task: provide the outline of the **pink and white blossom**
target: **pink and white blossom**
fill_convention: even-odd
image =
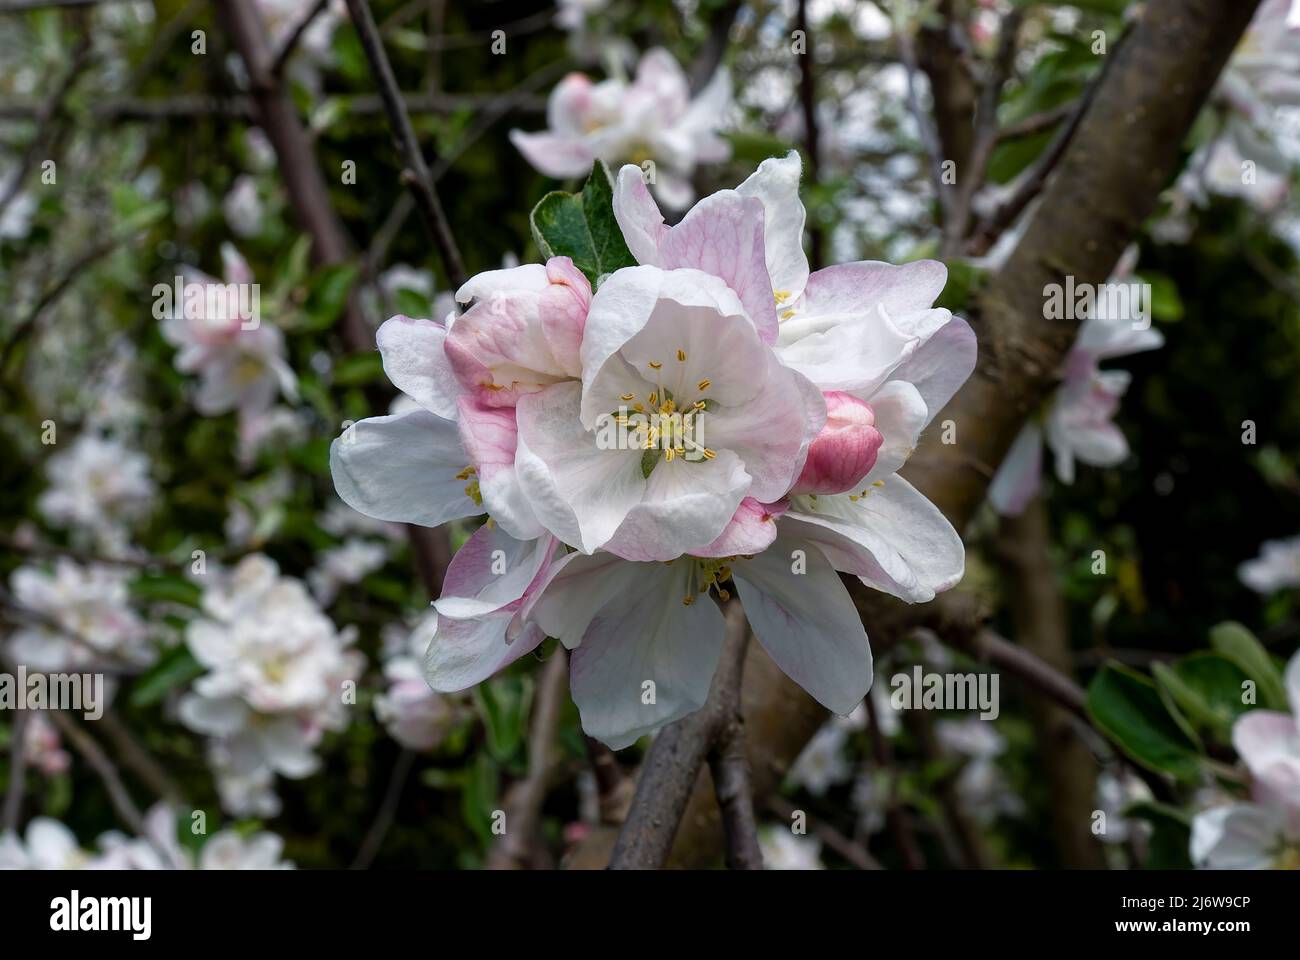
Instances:
[[[475,685],[553,636],[571,650],[571,690],[586,732],[618,749],[703,705],[723,645],[724,618],[708,594],[738,592],[755,635],[779,666],[835,714],[850,714],[872,685],[872,660],[866,633],[837,569],[910,601],[927,601],[959,580],[965,563],[961,540],[935,507],[897,475],[923,429],[974,368],[974,339],[967,324],[933,305],[946,277],[942,264],[849,264],[810,274],[803,250],[798,156],[765,162],[741,188],[706,197],[674,228],[665,224],[636,167],[624,167],[615,186],[615,215],[638,265],[616,270],[593,291],[567,258],[480,274],[457,292],[470,309],[444,324],[396,316],[380,329],[384,370],[417,408],[360,423],[333,444],[331,459],[336,488],[346,503],[371,517],[431,525],[486,512],[490,518],[453,559],[434,616],[419,630],[428,683],[444,693]]]
[[[312,599],[301,582],[280,575],[275,563],[262,555],[249,555],[230,571],[206,574],[215,580],[202,597],[204,617],[191,622],[185,635],[190,651],[207,672],[198,678],[179,704],[180,719],[193,730],[216,738],[225,750],[224,774],[256,779],[265,768],[285,777],[302,778],[317,770],[319,762],[314,752],[325,732],[344,729],[350,719],[344,691],[357,679],[362,665],[360,655],[350,648],[355,631],[338,630]]]
[[[1195,866],[1222,869],[1300,868],[1300,652],[1289,661],[1283,679],[1291,712],[1255,708],[1238,718],[1232,730],[1232,744],[1251,775],[1251,801],[1214,806],[1195,815],[1192,827],[1191,856]]]
[[[34,615],[32,620],[19,625],[8,638],[9,656],[33,670],[49,672],[75,672],[88,667],[137,671],[152,662],[156,654],[147,629],[130,606],[128,569],[103,565],[83,566],[65,557],[55,561],[51,572],[35,566],[21,566],[12,573],[9,584],[18,606]]]
[[[673,210],[685,209],[695,197],[690,178],[698,164],[722,162],[730,156],[730,145],[717,134],[731,109],[731,79],[724,67],[718,70],[705,88],[692,100],[687,77],[671,54],[660,47],[644,53],[630,82],[617,77],[596,83],[582,73],[570,73],[553,89],[547,105],[548,130],[536,134],[511,130],[511,141],[542,174],[558,179],[585,177],[598,159],[612,165],[629,162],[653,171],[653,186],[660,199]]]
[[[72,529],[79,534],[91,534],[101,543],[117,546],[124,540],[123,531],[147,515],[152,509],[156,491],[147,457],[118,440],[91,432],[81,433],[68,449],[59,449],[49,457],[45,470],[48,486],[37,501],[37,508],[52,526]]]
[[[244,428],[271,407],[278,395],[295,400],[297,379],[286,362],[283,333],[263,317],[242,315],[241,297],[228,295],[235,289],[251,290],[254,280],[247,263],[232,245],[222,246],[223,282],[188,267],[183,272],[187,289],[192,283],[204,288],[204,297],[185,295],[183,304],[175,304],[161,326],[164,338],[178,349],[174,363],[178,371],[199,376],[195,405],[200,413],[210,417],[237,410]]]
[[[1129,454],[1127,439],[1113,420],[1132,377],[1126,370],[1101,370],[1100,362],[1162,347],[1164,336],[1150,325],[1139,327],[1130,318],[1102,316],[1099,311],[1085,320],[1064,363],[1061,384],[1047,402],[1040,417],[1027,422],[1000,465],[989,490],[989,500],[997,511],[1005,515],[1019,515],[1041,487],[1041,469],[1044,443],[1053,450],[1056,478],[1064,484],[1073,484],[1077,461],[1095,467],[1113,467],[1123,462]],[[1133,253],[1127,255],[1111,280],[1120,280],[1130,272]]]

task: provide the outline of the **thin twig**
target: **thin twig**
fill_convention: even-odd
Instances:
[[[436,245],[453,289],[459,289],[467,278],[460,252],[430,177],[429,169],[422,154],[367,0],[347,0],[352,20],[376,81],[405,168],[401,175],[402,182],[411,189]]]
[[[96,261],[120,249],[126,237],[117,236],[93,245],[75,258],[52,285],[40,296],[24,318],[17,324],[0,351],[0,377],[5,376],[11,356],[18,346],[34,332],[43,313],[66,293],[76,282],[84,277],[86,269]]]
[[[537,861],[542,808],[554,779],[561,756],[557,748],[557,734],[568,686],[568,660],[562,647],[554,653],[542,668],[529,736],[529,759],[527,776],[511,786],[504,802],[506,831],[488,854],[487,865],[490,869],[520,869]]]
[[[437,184],[465,151],[484,135],[498,120],[516,109],[540,88],[546,86],[570,66],[569,61],[559,60],[540,68],[528,76],[514,88],[500,95],[485,105],[474,121],[459,138],[454,149],[437,158],[430,171],[430,183]]]
[[[974,139],[970,155],[958,179],[958,185],[950,216],[944,226],[943,256],[950,256],[957,252],[965,235],[970,217],[971,205],[975,193],[984,182],[989,162],[998,140],[997,108],[1003,86],[1011,72],[1016,52],[1016,40],[1023,17],[1023,10],[1014,7],[1002,20],[997,51],[987,70],[976,106]]]
[[[744,729],[738,710],[739,692],[737,688],[734,695],[736,710],[722,724],[717,741],[709,754],[708,760],[724,828],[726,863],[729,869],[761,870],[763,866],[762,854],[759,846],[747,757],[745,752]]]
[[[205,120],[211,117],[251,120],[257,117],[257,107],[254,99],[246,96],[215,96],[202,94],[164,97],[115,96],[86,105],[85,112],[97,120],[108,122],[137,121]],[[478,110],[492,107],[501,95],[493,93],[438,93],[408,92],[402,94],[402,101],[409,114],[443,114],[460,110]],[[355,95],[336,98],[343,116],[369,116],[384,112],[385,108],[379,97],[370,95]],[[0,119],[33,119],[39,116],[43,101],[28,97],[17,97],[0,101]],[[546,99],[539,94],[519,98],[513,106],[517,110],[537,113],[545,111]]]
[[[864,700],[868,714],[874,763],[878,769],[889,776],[889,794],[886,800],[886,821],[905,870],[920,870],[925,865],[911,825],[911,819],[898,794],[898,781],[894,766],[894,759],[891,746],[880,725],[878,712],[873,697],[869,695]]]
[[[163,767],[138,740],[130,729],[111,708],[105,708],[99,723],[125,765],[130,769],[161,799],[174,804],[182,798],[179,787]]]
[[[741,0],[727,0],[726,4],[714,10],[709,27],[709,35],[696,55],[690,69],[690,87],[692,94],[697,94],[705,88],[720,65],[728,47],[731,31],[742,5]]]
[[[351,867],[355,870],[369,869],[395,819],[397,808],[415,757],[413,750],[404,748],[394,763],[384,797],[373,821],[365,836]]]
[[[997,135],[998,142],[1003,143],[1026,138],[1051,129],[1056,126],[1072,114],[1076,108],[1075,102],[1069,101],[1058,106],[1029,116],[1000,128]]]
[[[943,179],[943,159],[937,132],[932,118],[922,106],[917,88],[916,78],[919,71],[916,54],[912,38],[905,28],[895,31],[899,54],[906,70],[908,107],[916,122],[923,147],[930,161],[931,178],[945,223],[949,218],[953,199]]]
[[[862,870],[882,870],[882,866],[861,843],[856,842],[842,833],[831,824],[808,816],[806,811],[802,811],[810,829],[829,848],[837,853],[854,866]],[[787,800],[778,796],[768,798],[767,806],[772,813],[789,822],[796,813],[796,808]]]
[[[1131,24],[1120,37],[1098,74],[1075,102],[1053,138],[1040,154],[1009,186],[1004,196],[990,212],[981,218],[967,245],[967,251],[976,255],[984,254],[997,238],[1044,188],[1049,176],[1061,160],[1072,140],[1097,91],[1101,87],[1112,64],[1116,62],[1117,54],[1133,30]]]
[[[8,832],[16,830],[20,817],[26,777],[26,751],[25,734],[29,717],[26,711],[16,711],[11,729],[9,777],[3,812],[3,819],[0,823],[0,832]]]
[[[89,62],[92,46],[90,31],[87,24],[83,21],[81,35],[63,77],[49,97],[45,100],[36,116],[36,132],[13,171],[12,177],[0,197],[0,219],[21,190],[23,182],[35,164],[41,152],[55,137],[54,119],[63,109],[65,101],[74,83]]]
[[[271,71],[274,76],[282,76],[289,60],[295,51],[302,37],[316,19],[324,10],[330,0],[318,0],[296,25],[284,42],[276,56],[272,65]]]
[[[799,78],[798,89],[804,128],[804,138],[808,164],[805,174],[805,181],[810,189],[814,189],[819,179],[820,154],[814,62],[814,47],[807,15],[807,0],[797,0],[795,27],[797,31],[802,31],[805,47],[804,52],[799,57]],[[810,269],[817,270],[823,265],[825,233],[820,224],[814,222],[809,225],[810,252]]]
[[[50,710],[49,715],[66,739],[99,777],[119,818],[137,835],[143,837],[146,833],[144,818],[125,786],[115,765],[99,744],[67,712],[60,710]]]

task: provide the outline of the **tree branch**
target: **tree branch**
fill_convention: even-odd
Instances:
[[[685,813],[701,769],[725,721],[733,715],[743,670],[748,628],[740,602],[732,600],[725,611],[727,632],[719,665],[712,681],[708,700],[700,710],[663,728],[656,736],[646,757],[629,812],[614,848],[609,869],[655,869],[664,865],[672,848],[674,836]]]
[[[804,32],[805,50],[799,57],[799,79],[798,88],[804,127],[804,138],[808,162],[805,174],[805,183],[814,189],[818,181],[820,152],[814,65],[814,47],[807,17],[807,0],[797,0],[795,29]],[[824,264],[824,249],[825,233],[820,224],[812,221],[809,225],[809,265],[812,270],[820,269]]]
[[[316,19],[324,10],[330,0],[318,0],[296,25],[281,47],[274,60],[271,70],[272,74],[277,77],[282,76],[288,61],[296,49],[302,37]]]
[[[377,84],[405,168],[401,175],[402,182],[410,188],[436,245],[453,290],[463,285],[467,278],[461,255],[432,182],[427,164],[418,144],[367,0],[347,0],[349,11]]]
[[[527,776],[511,786],[503,805],[506,815],[506,832],[490,851],[487,862],[488,869],[519,869],[538,862],[538,844],[541,822],[541,811],[555,776],[560,757],[556,738],[568,688],[568,657],[561,646],[542,667],[529,736],[529,759]]]
[[[343,263],[352,257],[352,245],[330,202],[327,188],[306,133],[289,94],[274,74],[263,26],[251,0],[226,0],[220,7],[249,75],[262,126],[276,153],[295,214],[303,228],[313,239],[313,255],[321,265]],[[443,575],[450,560],[450,544],[445,530],[407,524],[406,528],[419,574],[431,598],[441,593]],[[374,349],[374,337],[361,312],[354,293],[343,318],[343,338],[352,352],[367,352]]]
[[[1042,499],[1034,496],[1020,517],[1003,517],[997,552],[1007,579],[1007,593],[1020,649],[1037,654],[1059,683],[1073,686],[1070,638],[1066,611],[1049,553],[1050,539],[1047,511]],[[1079,737],[1073,712],[1082,705],[1062,706],[1053,694],[1043,691],[1041,681],[1030,688],[1026,700],[1048,785],[1054,839],[1063,866],[1073,869],[1103,869],[1106,864],[1103,851],[1089,829],[1095,802],[1097,768],[1090,749]]]
[[[1003,86],[1011,72],[1017,48],[1017,37],[1023,18],[1023,10],[1014,7],[1002,20],[997,51],[981,86],[974,119],[975,129],[969,157],[958,177],[958,184],[949,219],[944,223],[944,255],[951,255],[959,249],[967,230],[973,197],[985,180],[989,162],[998,140],[997,108]]]
[[[0,822],[0,832],[16,831],[20,818],[26,775],[26,751],[25,734],[29,717],[27,711],[16,711],[10,730],[11,740],[7,790],[3,810],[3,818]]]

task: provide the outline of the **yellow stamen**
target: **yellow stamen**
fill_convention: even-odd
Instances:
[[[671,462],[675,459],[676,451],[674,447],[667,447],[664,451],[664,457],[667,462]]]
[[[786,310],[780,314],[780,319],[789,319],[795,315],[795,310]]]
[[[703,448],[703,455],[706,459],[711,460],[716,457],[716,452],[708,448]]]
[[[774,300],[777,305],[781,304],[790,298],[792,292],[785,290],[774,290]]]
[[[679,348],[676,353],[677,359],[680,362],[685,362],[687,356],[685,351]]]
[[[711,380],[706,378],[699,381],[697,385],[697,388],[702,391],[709,389],[711,385]]]
[[[635,400],[635,394],[631,393],[626,393],[628,394],[621,395],[620,399],[625,402],[629,402]]]
[[[648,366],[656,371],[661,369],[663,363],[651,361],[648,362]]]

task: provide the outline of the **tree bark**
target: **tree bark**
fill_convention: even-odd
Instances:
[[[1097,767],[1093,755],[1077,732],[1078,719],[1051,697],[1026,686],[1026,705],[1037,741],[1040,762],[1046,774],[1054,839],[1062,867],[1105,869],[1104,853],[1090,830],[1095,798]],[[1045,502],[1035,496],[1020,517],[1003,517],[998,552],[1006,575],[1009,603],[1018,644],[1033,652],[1067,677],[1073,673],[1066,609],[1049,555],[1050,533]]]

